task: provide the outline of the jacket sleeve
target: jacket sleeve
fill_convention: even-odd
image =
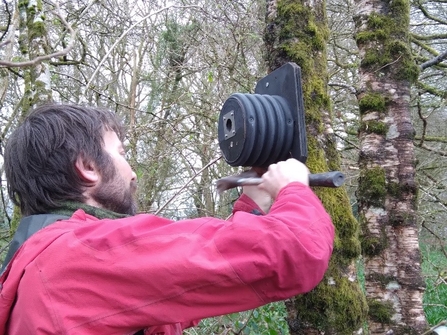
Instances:
[[[334,227],[330,218],[319,200],[309,187],[299,183],[294,183],[282,189],[268,214],[254,218],[251,214],[241,211],[235,212],[232,218],[232,224],[216,238],[216,245],[221,253],[225,255],[234,270],[242,281],[250,285],[264,303],[285,299],[298,294],[310,291],[321,281],[328,266],[333,247]],[[237,231],[232,238],[232,244],[226,243],[232,230]],[[239,255],[252,254],[252,258],[248,259]]]

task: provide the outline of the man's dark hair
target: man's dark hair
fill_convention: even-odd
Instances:
[[[76,170],[75,163],[78,158],[93,162],[101,172],[107,174],[111,169],[115,171],[109,155],[104,151],[103,135],[105,131],[110,130],[115,131],[118,137],[122,140],[124,135],[123,127],[113,112],[100,108],[61,104],[49,104],[35,108],[19,127],[11,134],[5,148],[4,161],[9,195],[14,203],[19,206],[23,216],[46,213],[61,206],[64,202],[71,201],[84,202],[83,191],[90,185],[80,177]]]

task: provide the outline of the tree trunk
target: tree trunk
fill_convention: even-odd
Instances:
[[[20,33],[19,40],[20,50],[23,56],[33,60],[40,56],[47,54],[49,49],[46,38],[47,31],[45,19],[45,15],[43,11],[43,5],[41,1],[30,2],[23,1],[18,3],[18,10],[20,19],[19,27]],[[53,101],[51,86],[51,79],[48,61],[44,62],[40,62],[24,70],[24,84],[25,90],[21,105],[21,112],[19,116],[22,121],[32,108],[40,104]],[[15,232],[21,217],[19,209],[15,207],[10,225],[10,231],[11,237]]]
[[[418,70],[412,58],[408,42],[409,38],[409,2],[405,0],[394,2],[376,0],[367,2],[359,1],[358,6],[360,10],[355,17],[356,27],[356,39],[362,60],[360,70],[360,88],[358,96],[361,123],[359,131],[360,143],[360,154],[359,161],[360,171],[359,186],[357,194],[362,231],[362,250],[365,256],[365,269],[366,291],[369,308],[369,330],[371,334],[420,334],[427,329],[422,303],[424,284],[421,274],[418,229],[416,222],[417,186],[415,182],[414,129],[412,123],[409,103],[411,83],[417,79]]]
[[[20,34],[19,41],[22,54],[32,60],[36,58],[50,53],[48,44],[46,39],[47,29],[45,19],[45,14],[43,10],[43,5],[41,1],[24,1],[19,2],[20,24]],[[22,104],[22,118],[28,113],[29,109],[37,105],[47,102],[52,101],[51,79],[48,61],[42,61],[27,69],[25,73],[25,92]]]
[[[312,173],[322,172],[340,169],[340,158],[337,152],[333,129],[330,102],[327,87],[326,45],[329,34],[326,17],[324,0],[313,1],[312,5],[304,1],[282,0],[284,1],[267,1],[267,27],[265,37],[269,66],[272,71],[286,62],[294,62],[301,67],[307,134],[308,153],[307,165]],[[337,232],[332,259],[325,277],[318,287],[309,293],[286,301],[288,313],[288,321],[291,334],[349,334],[360,329],[366,317],[366,302],[362,291],[356,278],[356,270],[354,263],[360,253],[360,244],[358,238],[358,225],[352,213],[346,190],[342,187],[337,189],[315,189],[332,218]]]

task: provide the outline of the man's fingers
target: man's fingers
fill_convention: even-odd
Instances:
[[[299,161],[295,159],[288,159],[287,161],[283,161],[270,165],[267,172],[263,174],[262,178],[263,182],[259,186],[263,189],[267,191],[274,199],[276,196],[283,187],[292,182],[299,182],[306,185],[309,185],[309,170],[304,164]]]

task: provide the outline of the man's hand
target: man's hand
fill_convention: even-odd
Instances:
[[[305,185],[309,186],[309,170],[304,164],[297,160],[292,158],[285,161],[270,165],[267,171],[264,169],[260,170],[256,170],[256,168],[252,168],[252,170],[257,172],[258,176],[262,174],[262,183],[257,186],[243,186],[243,193],[250,197],[266,214],[271,206],[272,199],[275,199],[280,190],[288,184],[292,182],[299,182]]]
[[[262,183],[258,187],[262,190],[266,191],[271,197],[271,198],[275,199],[281,189],[287,185],[292,182],[299,182],[308,186],[309,184],[309,171],[307,167],[302,163],[295,159],[291,158],[286,161],[282,161],[275,164],[270,165],[267,172],[262,175]]]

